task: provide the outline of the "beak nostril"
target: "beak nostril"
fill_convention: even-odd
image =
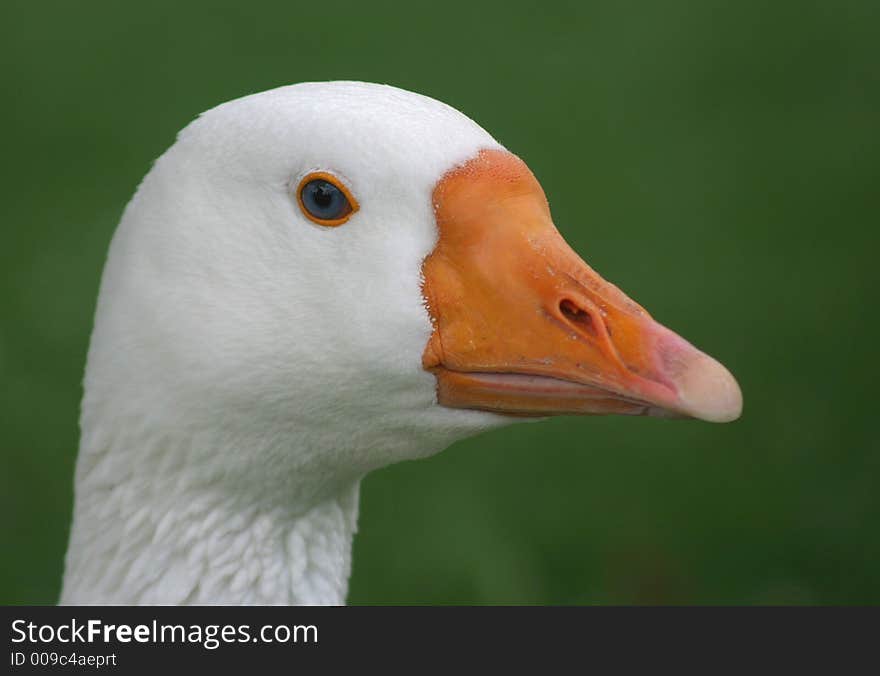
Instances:
[[[591,313],[579,307],[569,299],[563,299],[559,305],[559,310],[566,319],[580,329],[587,332],[593,337],[597,337],[597,331]]]

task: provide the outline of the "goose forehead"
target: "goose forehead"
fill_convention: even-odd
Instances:
[[[209,110],[180,134],[178,145],[182,153],[196,153],[221,168],[250,168],[259,172],[285,175],[312,168],[331,168],[354,180],[368,181],[381,178],[405,178],[410,185],[432,183],[452,167],[472,158],[481,148],[500,147],[490,134],[462,113],[434,99],[385,85],[350,82],[296,84],[237,99]]]

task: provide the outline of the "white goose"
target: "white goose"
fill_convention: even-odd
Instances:
[[[401,460],[430,456],[462,437],[527,416],[563,413],[677,415],[721,422],[737,418],[742,408],[739,387],[724,367],[657,323],[615,287],[605,282],[566,245],[552,223],[544,193],[525,165],[466,116],[435,100],[387,86],[339,81],[294,85],[224,103],[189,125],[149,172],[126,210],[112,242],[102,282],[85,377],[74,514],[61,599],[62,603],[119,603],[340,604],[345,602],[360,480],[369,471]]]

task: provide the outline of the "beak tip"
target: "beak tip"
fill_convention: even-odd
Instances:
[[[735,378],[722,364],[701,352],[696,352],[687,368],[682,372],[677,380],[678,395],[682,411],[692,417],[709,422],[720,423],[731,422],[739,418],[742,412],[743,402],[741,390]]]

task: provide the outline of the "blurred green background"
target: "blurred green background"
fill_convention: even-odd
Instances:
[[[350,597],[351,603],[880,603],[880,452],[875,407],[878,281],[878,156],[880,149],[880,6],[877,2],[725,1],[493,3],[305,2],[5,2],[0,10],[3,129],[0,362],[0,603],[54,603],[58,595],[71,506],[81,378],[103,258],[120,212],[151,163],[196,114],[230,98],[297,81],[347,78],[386,82],[436,97],[470,115],[529,163],[550,197],[556,223],[576,250],[666,324],[724,362],[739,379],[745,395],[745,416],[731,425],[640,419],[561,419],[507,428],[457,444],[433,459],[390,467],[365,480]]]

